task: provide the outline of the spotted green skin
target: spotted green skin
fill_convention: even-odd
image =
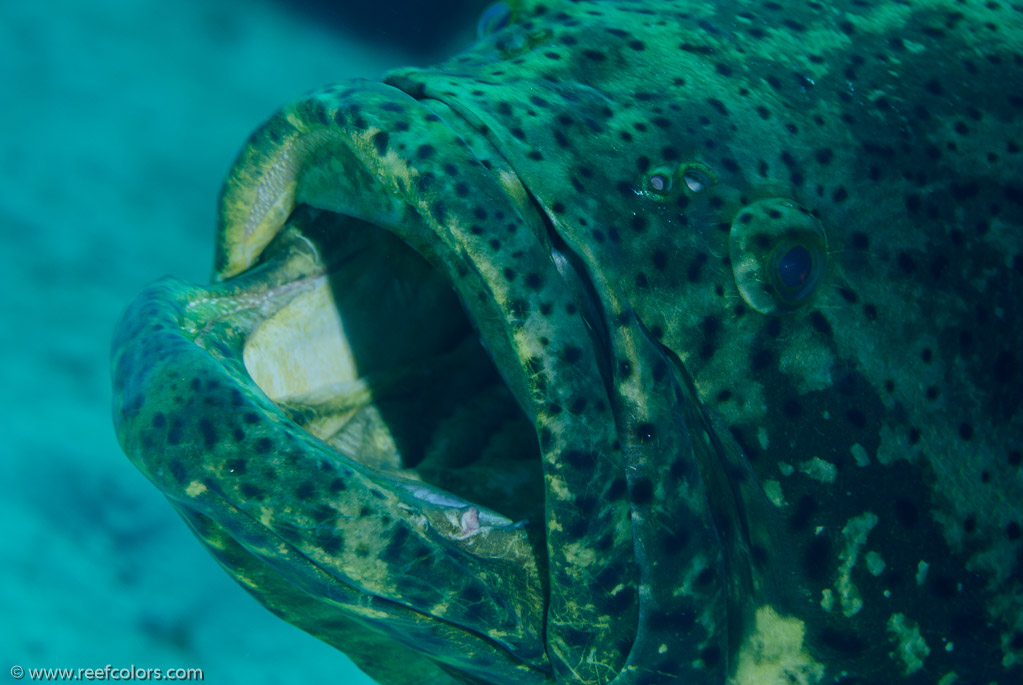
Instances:
[[[799,659],[774,672],[781,682],[1019,683],[1023,656],[1021,398],[1023,227],[1023,6],[1008,2],[614,2],[517,4],[512,25],[437,68],[392,71],[381,83],[349,82],[323,89],[281,112],[252,136],[224,186],[215,285],[205,289],[171,280],[152,287],[131,306],[114,340],[115,423],[127,454],[164,493],[229,572],[276,614],[346,651],[380,682],[757,683],[743,667],[764,606],[803,625]],[[278,271],[249,268],[298,203],[344,212],[387,228],[445,271],[536,428],[544,468],[546,563],[539,563],[522,527],[495,523],[472,546],[444,524],[444,510],[470,506],[440,504],[320,443],[292,422],[259,391],[236,358],[244,333],[234,322],[217,335],[197,326],[302,274],[302,263]],[[768,199],[779,198],[815,217],[827,236],[826,270],[810,298],[767,314],[752,310],[738,290],[729,239],[744,211],[755,230],[771,231]],[[576,272],[555,269],[551,246],[572,258]],[[687,185],[683,172],[703,169],[707,187]],[[675,180],[667,192],[653,192],[658,173]]]

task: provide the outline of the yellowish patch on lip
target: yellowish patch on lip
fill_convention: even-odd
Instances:
[[[805,624],[796,618],[781,616],[772,606],[766,605],[757,609],[755,616],[755,629],[739,650],[738,664],[734,677],[729,681],[731,685],[777,685],[796,683],[800,685],[814,685],[822,679],[824,672],[823,666],[814,660],[804,646]]]
[[[207,491],[207,486],[198,481],[192,481],[186,489],[186,494],[190,497],[198,497]]]

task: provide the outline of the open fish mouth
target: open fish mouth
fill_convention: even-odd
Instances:
[[[542,474],[539,449],[531,420],[513,396],[463,308],[450,280],[392,233],[361,220],[302,207],[259,259],[265,271],[298,269],[294,279],[254,296],[259,312],[231,313],[220,325],[247,332],[241,355],[247,374],[295,425],[365,466],[431,484],[484,508],[484,520],[505,525],[524,520],[542,521]],[[250,295],[245,293],[232,296],[237,302]]]
[[[484,132],[438,100],[417,100],[390,86],[362,84],[360,88],[332,89],[275,118],[253,136],[224,187],[214,286],[198,287],[167,278],[144,291],[125,315],[114,342],[115,420],[123,447],[243,586],[286,619],[345,650],[372,673],[384,667],[362,659],[351,638],[396,640],[430,661],[422,667],[458,672],[494,682],[539,682],[561,672],[587,682],[615,673],[686,663],[709,674],[723,670],[739,638],[744,601],[754,594],[749,557],[753,537],[733,481],[740,456],[721,443],[699,406],[680,362],[652,339],[627,302],[578,247],[566,244]],[[411,115],[428,129],[398,137]],[[686,561],[659,565],[657,559],[684,551]]]
[[[522,352],[514,350],[515,315],[497,305],[483,265],[450,248],[415,208],[393,200],[351,152],[345,178],[367,184],[326,199],[327,210],[293,199],[280,226],[266,222],[218,255],[218,284],[201,288],[167,278],[143,293],[125,316],[115,343],[118,430],[127,453],[162,489],[230,571],[258,596],[262,588],[249,569],[267,564],[306,593],[323,597],[323,583],[335,585],[330,601],[349,595],[344,608],[336,610],[421,650],[428,644],[449,662],[444,634],[468,631],[480,676],[493,671],[495,659],[509,662],[511,671],[547,671],[541,639],[544,601],[540,569],[545,567],[543,468]],[[468,284],[474,274],[477,308],[465,307],[455,283]],[[215,527],[230,537],[230,561],[223,541],[209,537]],[[526,224],[509,205],[506,220]],[[549,260],[545,282],[558,274]],[[333,148],[333,161],[347,153]]]

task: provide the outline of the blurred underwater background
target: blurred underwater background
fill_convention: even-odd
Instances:
[[[371,683],[340,653],[271,615],[234,583],[205,552],[163,498],[122,455],[110,419],[109,349],[111,332],[123,308],[145,284],[167,273],[199,284],[210,280],[217,196],[222,178],[248,134],[278,108],[317,86],[350,77],[375,78],[390,67],[434,62],[470,44],[484,0],[395,1],[378,3],[248,0],[90,0],[4,0],[0,5],[0,176],[4,187],[0,195],[0,395],[3,436],[0,476],[7,487],[0,509],[7,542],[0,548],[0,634],[5,668],[202,668],[207,682],[261,684],[321,681]]]

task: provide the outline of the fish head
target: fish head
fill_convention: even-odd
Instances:
[[[123,319],[114,345],[115,421],[125,452],[165,494],[228,572],[277,614],[341,649],[381,682],[455,678],[475,682],[789,682],[998,680],[1020,670],[1020,381],[1021,163],[1018,109],[1020,15],[1000,7],[871,8],[859,3],[781,9],[777,3],[511,3],[507,17],[489,17],[478,45],[442,65],[325,87],[275,115],[249,139],[223,186],[212,286],[161,280],[140,296]]]

